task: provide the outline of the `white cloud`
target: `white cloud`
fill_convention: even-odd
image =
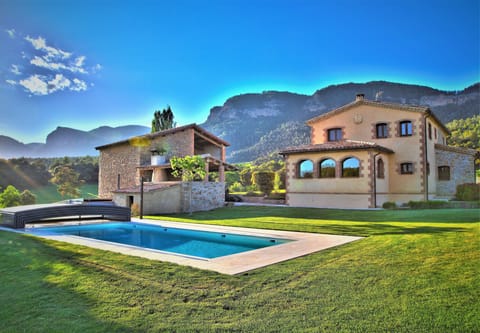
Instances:
[[[11,67],[10,71],[14,74],[16,75],[20,75],[22,74],[19,69],[19,66],[14,64],[12,64]]]
[[[77,73],[87,74],[87,72],[83,68],[59,62],[52,62],[42,57],[36,56],[29,62],[32,64],[36,66],[48,69],[53,71],[66,70],[75,73],[79,72]]]
[[[74,64],[75,66],[80,68],[83,67],[84,63],[84,62],[86,58],[85,56],[80,56],[75,59],[75,63]]]
[[[13,39],[16,37],[16,33],[15,29],[6,29],[5,31],[9,36],[12,40]]]
[[[40,50],[46,53],[46,58],[50,60],[51,59],[67,59],[71,57],[72,53],[68,52],[49,46],[46,44],[46,40],[42,37],[37,37],[36,39],[29,36],[28,36],[24,39],[31,43],[33,47],[37,50]]]
[[[83,91],[87,90],[87,85],[85,81],[80,80],[76,78],[74,78],[73,81],[74,85],[70,88],[70,90],[75,91]]]
[[[53,80],[48,81],[48,89],[49,93],[52,93],[58,90],[63,90],[71,85],[71,81],[67,78],[61,74],[57,74]]]
[[[48,86],[47,82],[43,81],[42,78],[45,79],[44,77],[35,74],[23,80],[20,80],[19,84],[26,88],[29,92],[35,95],[47,95],[48,93]]]
[[[35,38],[28,35],[26,37],[13,29],[4,31],[13,39],[22,36],[22,39],[28,42],[29,49],[21,50],[21,59],[19,64],[11,64],[8,72],[10,77],[5,78],[6,83],[13,86],[17,85],[22,87],[31,95],[42,96],[61,91],[70,91],[79,92],[88,90],[89,86],[94,87],[93,83],[86,80],[87,75],[95,74],[103,68],[100,64],[93,66],[88,66],[86,56],[68,52],[50,45],[44,37],[39,36]],[[79,73],[83,77],[76,77]]]

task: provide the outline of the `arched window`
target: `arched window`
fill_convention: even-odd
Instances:
[[[385,176],[384,163],[382,159],[381,158],[377,160],[377,178],[379,178],[383,179]]]
[[[304,160],[298,163],[298,178],[313,178],[313,162],[310,160]]]
[[[342,163],[342,177],[360,177],[360,163],[358,159],[353,157],[345,159]]]
[[[320,171],[319,169],[320,178],[334,178],[335,176],[336,162],[332,159],[325,159],[320,162],[319,167]]]

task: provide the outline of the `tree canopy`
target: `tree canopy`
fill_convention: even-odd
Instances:
[[[174,157],[170,159],[171,165],[173,170],[172,174],[174,177],[178,177],[182,179],[182,181],[189,181],[200,180],[204,179],[206,175],[205,164],[205,160],[199,156],[186,156],[182,158],[178,157]]]
[[[84,183],[79,177],[79,173],[76,172],[71,166],[67,165],[59,165],[53,170],[52,174],[53,176],[51,180],[52,183],[57,185],[57,189],[60,194],[64,197],[70,196],[71,197],[80,197],[80,192],[79,187]]]
[[[174,121],[174,115],[169,105],[167,108],[160,111],[158,110],[154,112],[154,117],[152,121],[151,128],[151,132],[153,133],[173,128],[177,125]]]

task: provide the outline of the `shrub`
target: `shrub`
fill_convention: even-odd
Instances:
[[[21,205],[21,194],[14,186],[10,185],[1,193],[0,194],[0,208],[17,206]]]
[[[391,202],[387,201],[389,202],[384,202],[382,206],[385,209],[393,209],[397,208],[397,206],[395,202]]]
[[[275,173],[270,171],[259,171],[253,173],[252,178],[253,183],[258,186],[259,190],[267,196],[272,192],[274,187]]]
[[[285,168],[283,168],[275,172],[275,184],[274,188],[277,190],[281,189],[285,189],[285,186],[286,172]]]
[[[285,192],[280,193],[276,192],[272,193],[271,193],[268,198],[270,199],[281,200],[285,200],[286,195]]]
[[[239,182],[237,182],[239,181],[235,182],[229,187],[229,191],[232,192],[243,192],[245,189],[243,185]]]
[[[28,205],[35,204],[36,200],[36,196],[31,192],[28,190],[24,190],[20,195],[21,204],[24,205]]]
[[[411,208],[414,209],[431,209],[448,208],[450,207],[449,202],[445,201],[409,201],[407,205]]]
[[[240,180],[243,186],[247,187],[252,185],[252,170],[249,168],[244,168],[240,173]]]
[[[480,184],[470,183],[465,183],[467,184],[462,184],[457,186],[456,191],[456,195],[455,195],[458,200],[465,201],[476,201],[480,200]]]

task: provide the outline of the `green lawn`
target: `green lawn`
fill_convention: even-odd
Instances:
[[[356,242],[257,270],[240,276],[227,276],[168,263],[152,261],[6,232],[0,232],[0,298],[2,302],[0,313],[0,331],[11,332],[190,332],[436,332],[480,332],[480,293],[479,230],[480,210],[426,210],[362,211],[252,207],[236,207],[189,215],[160,217],[172,220],[266,228],[369,236]]]
[[[51,185],[44,186],[39,188],[33,189],[31,191],[36,197],[36,203],[40,204],[47,203],[52,203],[71,198],[64,198],[58,193],[56,185],[51,184]],[[97,198],[98,192],[98,184],[85,184],[80,187],[81,195],[78,197],[85,198]]]

